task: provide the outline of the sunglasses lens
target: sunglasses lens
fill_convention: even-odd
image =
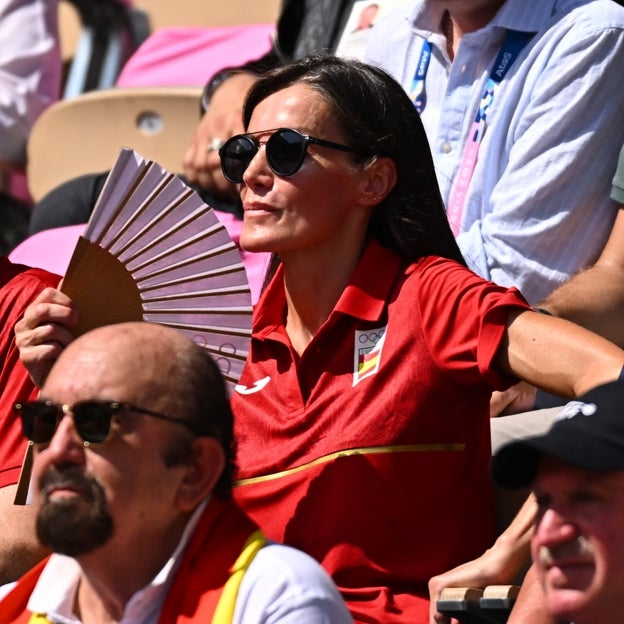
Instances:
[[[233,183],[241,183],[243,180],[243,175],[259,148],[252,139],[243,135],[239,135],[229,139],[222,147],[219,152],[223,174],[227,180]]]
[[[284,176],[290,176],[297,172],[301,166],[304,160],[307,142],[304,136],[293,130],[287,129],[281,129],[273,134],[267,142],[266,150],[268,163],[272,169],[277,175]]]
[[[99,444],[105,441],[109,434],[113,411],[113,406],[107,402],[92,402],[90,401],[77,404],[73,406],[73,411],[75,426],[78,433],[84,441],[93,444]]]
[[[40,444],[48,443],[52,438],[56,429],[58,414],[57,406],[48,404],[44,402],[33,402],[16,406],[17,411],[21,419],[24,436],[29,440],[35,443]]]

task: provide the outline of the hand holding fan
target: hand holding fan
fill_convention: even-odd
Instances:
[[[73,334],[78,335],[99,326],[121,322],[143,320],[167,325],[181,331],[210,352],[220,368],[231,391],[240,377],[247,355],[251,332],[251,294],[239,252],[213,211],[177,177],[129,149],[122,149],[106,181],[83,236],[79,238],[60,289],[71,297],[79,313],[79,324]],[[22,468],[14,504],[26,504],[32,461],[32,448],[29,444]]]

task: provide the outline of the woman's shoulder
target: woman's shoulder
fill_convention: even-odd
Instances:
[[[509,291],[509,288],[484,279],[467,267],[455,260],[430,254],[419,259],[406,266],[404,283],[403,288],[409,291],[415,291],[418,297],[426,296],[431,297],[439,295],[447,299],[454,294],[458,296],[469,291],[476,293],[481,291],[486,292],[503,294]]]
[[[455,274],[470,278],[472,276],[478,280],[484,281],[472,271],[457,261],[452,259],[435,255],[426,255],[408,264],[406,268],[406,275],[413,275],[417,278],[435,274],[440,275],[446,274],[451,276]]]

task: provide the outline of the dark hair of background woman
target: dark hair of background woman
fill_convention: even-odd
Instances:
[[[295,84],[304,83],[317,91],[331,106],[348,145],[354,149],[357,161],[363,166],[377,156],[386,156],[394,160],[397,170],[397,182],[395,187],[373,213],[368,231],[369,235],[411,262],[428,255],[439,255],[465,264],[447,220],[436,178],[430,148],[419,116],[413,104],[401,86],[385,71],[355,60],[315,54],[303,58],[268,72],[252,86],[247,96],[243,111],[243,122],[247,130],[253,111],[258,104],[272,94]]]

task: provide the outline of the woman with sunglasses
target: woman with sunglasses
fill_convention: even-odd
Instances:
[[[219,150],[226,178],[238,185],[245,213],[240,244],[249,251],[273,252],[275,268],[256,307],[252,341],[246,369],[232,398],[239,469],[235,497],[270,538],[299,547],[316,557],[333,576],[357,622],[424,624],[428,619],[427,581],[432,577],[482,553],[494,541],[493,504],[487,469],[490,454],[489,401],[493,389],[504,389],[522,379],[564,396],[576,396],[596,385],[617,378],[624,363],[624,351],[568,322],[533,312],[516,290],[503,288],[477,277],[465,267],[445,216],[426,139],[418,114],[400,86],[381,69],[328,56],[305,58],[262,77],[250,90],[244,109],[245,134],[233,137]],[[64,293],[49,290],[27,312],[16,333],[23,360],[36,378],[67,341],[77,313]]]
[[[431,576],[481,554],[494,541],[492,499],[487,469],[490,452],[488,406],[491,392],[523,379],[569,397],[603,381],[616,379],[623,365],[623,351],[567,322],[533,312],[515,289],[506,289],[477,277],[465,267],[444,214],[426,138],[418,114],[401,88],[382,71],[362,64],[328,57],[308,57],[263,77],[250,89],[244,108],[245,134],[233,137],[219,150],[225,177],[238,184],[245,214],[240,244],[249,251],[273,252],[275,269],[256,308],[252,343],[247,365],[232,399],[239,459],[237,500],[272,538],[300,547],[321,561],[340,588],[357,622],[428,622],[427,581]]]

